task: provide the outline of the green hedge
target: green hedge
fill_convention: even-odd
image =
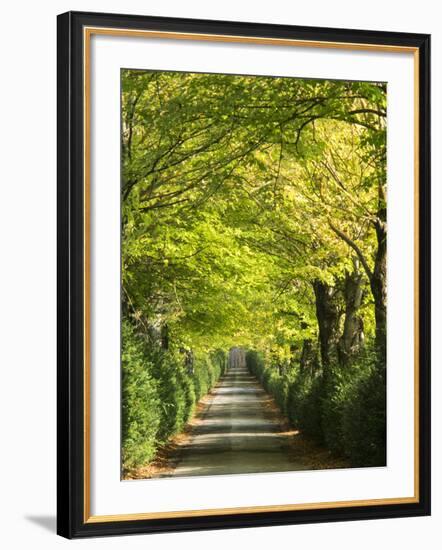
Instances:
[[[125,468],[130,468],[151,460],[155,454],[160,426],[162,419],[158,382],[152,375],[153,364],[145,360],[142,341],[136,336],[130,324],[123,321],[122,328],[122,339],[124,343],[122,351],[122,461]]]
[[[343,408],[342,421],[342,430],[343,444],[355,466],[374,466],[386,464],[386,376],[385,366],[380,369],[373,357],[371,364],[361,370],[355,383],[351,385]]]
[[[216,383],[226,367],[226,354],[221,351],[213,352],[194,359],[192,370],[185,366],[183,355],[176,351],[163,350],[150,344],[148,339],[138,332],[131,322],[125,319],[122,324],[122,465],[125,470],[148,464],[154,457],[159,445],[163,444],[173,435],[180,432],[193,414],[197,401],[209,391]]]
[[[225,371],[226,367],[226,353],[218,351],[217,352],[213,352],[201,358],[197,357],[195,360],[193,368],[193,381],[196,398],[198,400],[207,393],[214,385]]]
[[[306,376],[298,373],[290,386],[287,409],[288,416],[291,423],[296,429],[300,429],[318,441],[322,441],[322,405],[323,393],[322,378],[317,376],[313,377]]]
[[[262,355],[254,351],[249,351],[246,355],[247,367],[261,382],[266,390],[273,395],[282,412],[286,414],[291,424],[331,450],[347,457],[353,466],[380,466],[386,464],[386,435],[385,430],[386,408],[386,391],[385,368],[377,362],[375,353],[367,349],[351,367],[343,369],[336,365],[332,365],[325,375],[319,373],[313,376],[308,373],[303,373],[296,368],[283,375],[273,365],[265,365]]]

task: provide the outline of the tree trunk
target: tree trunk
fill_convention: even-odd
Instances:
[[[191,376],[194,374],[194,355],[192,349],[180,348],[180,353],[183,354],[184,358],[184,366],[188,375]]]
[[[314,371],[317,369],[318,365],[317,349],[314,342],[311,338],[306,338],[303,340],[299,364],[301,373],[307,374],[312,377]],[[302,320],[300,324],[302,330],[306,330],[308,327],[308,323]]]
[[[319,337],[322,365],[325,370],[329,367],[331,361],[332,355],[336,349],[336,347],[339,337],[339,323],[340,313],[337,298],[337,292],[336,288],[332,287],[321,281],[314,281],[313,286],[315,295],[316,307],[316,313],[319,330]]]
[[[374,260],[374,267],[372,272],[363,253],[356,243],[343,232],[329,221],[330,228],[351,247],[356,253],[369,279],[375,307],[375,319],[376,325],[375,342],[378,355],[381,362],[385,362],[386,356],[386,335],[387,313],[387,282],[386,278],[387,264],[387,235],[386,212],[386,201],[385,186],[380,178],[378,185],[378,208],[374,225],[376,233],[377,243],[377,248]]]
[[[338,350],[339,363],[343,366],[348,364],[353,356],[358,352],[364,340],[363,327],[363,321],[361,317],[358,313],[362,301],[363,293],[362,281],[363,281],[362,275],[357,268],[357,261],[355,261],[355,270],[351,273],[346,273],[344,288],[345,312],[345,318],[342,336],[339,341]]]
[[[387,294],[386,281],[387,259],[387,237],[385,223],[379,221],[376,225],[376,232],[378,244],[378,248],[376,253],[373,272],[370,280],[370,284],[375,304],[375,310],[376,332],[375,336],[376,342],[376,347],[382,359],[386,358],[386,336],[387,314]]]
[[[318,363],[317,350],[312,339],[304,339],[303,343],[300,360],[300,370],[304,373],[308,373],[311,377],[318,367]]]
[[[169,329],[167,323],[165,323],[161,328],[161,346],[164,350],[168,350],[169,348]]]

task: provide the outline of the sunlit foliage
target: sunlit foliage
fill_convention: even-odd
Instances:
[[[386,295],[386,84],[246,76],[122,70],[122,293],[124,321],[132,328],[123,333],[123,373],[127,380],[123,396],[123,410],[139,391],[130,374],[140,368],[139,349],[130,341],[140,338],[149,375],[139,375],[146,387],[154,385],[156,393],[147,388],[145,407],[167,407],[161,393],[162,376],[179,380],[187,410],[176,424],[164,413],[155,433],[156,416],[145,436],[164,440],[181,428],[202,393],[198,388],[195,365],[213,364],[213,354],[236,345],[259,351],[269,372],[266,387],[276,395],[282,409],[295,419],[302,407],[290,386],[297,382],[305,394],[320,384],[331,397],[337,389],[336,372],[345,372],[345,381],[364,380],[369,386],[368,375],[359,372],[367,344],[374,350],[369,363],[385,367]],[[150,460],[158,441],[154,442],[139,460],[129,449],[127,463],[133,465]],[[365,399],[362,389],[343,389],[343,404]],[[136,413],[128,412],[123,439],[133,433]],[[204,386],[206,392],[219,376],[220,368]],[[338,450],[345,452],[351,446],[349,442]],[[380,401],[385,390],[381,381]]]

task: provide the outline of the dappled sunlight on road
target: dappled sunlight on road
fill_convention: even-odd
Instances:
[[[304,470],[305,466],[295,462],[290,458],[289,445],[289,435],[282,432],[277,416],[266,409],[267,395],[253,376],[249,374],[244,365],[232,366],[213,391],[212,398],[205,409],[199,416],[190,439],[181,449],[181,459],[174,472],[173,476],[188,476]]]

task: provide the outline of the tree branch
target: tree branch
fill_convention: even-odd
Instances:
[[[328,222],[330,227],[337,236],[338,236],[347,244],[354,250],[362,264],[369,280],[371,281],[373,274],[370,268],[364,255],[358,245],[344,233],[332,224],[330,220]]]

